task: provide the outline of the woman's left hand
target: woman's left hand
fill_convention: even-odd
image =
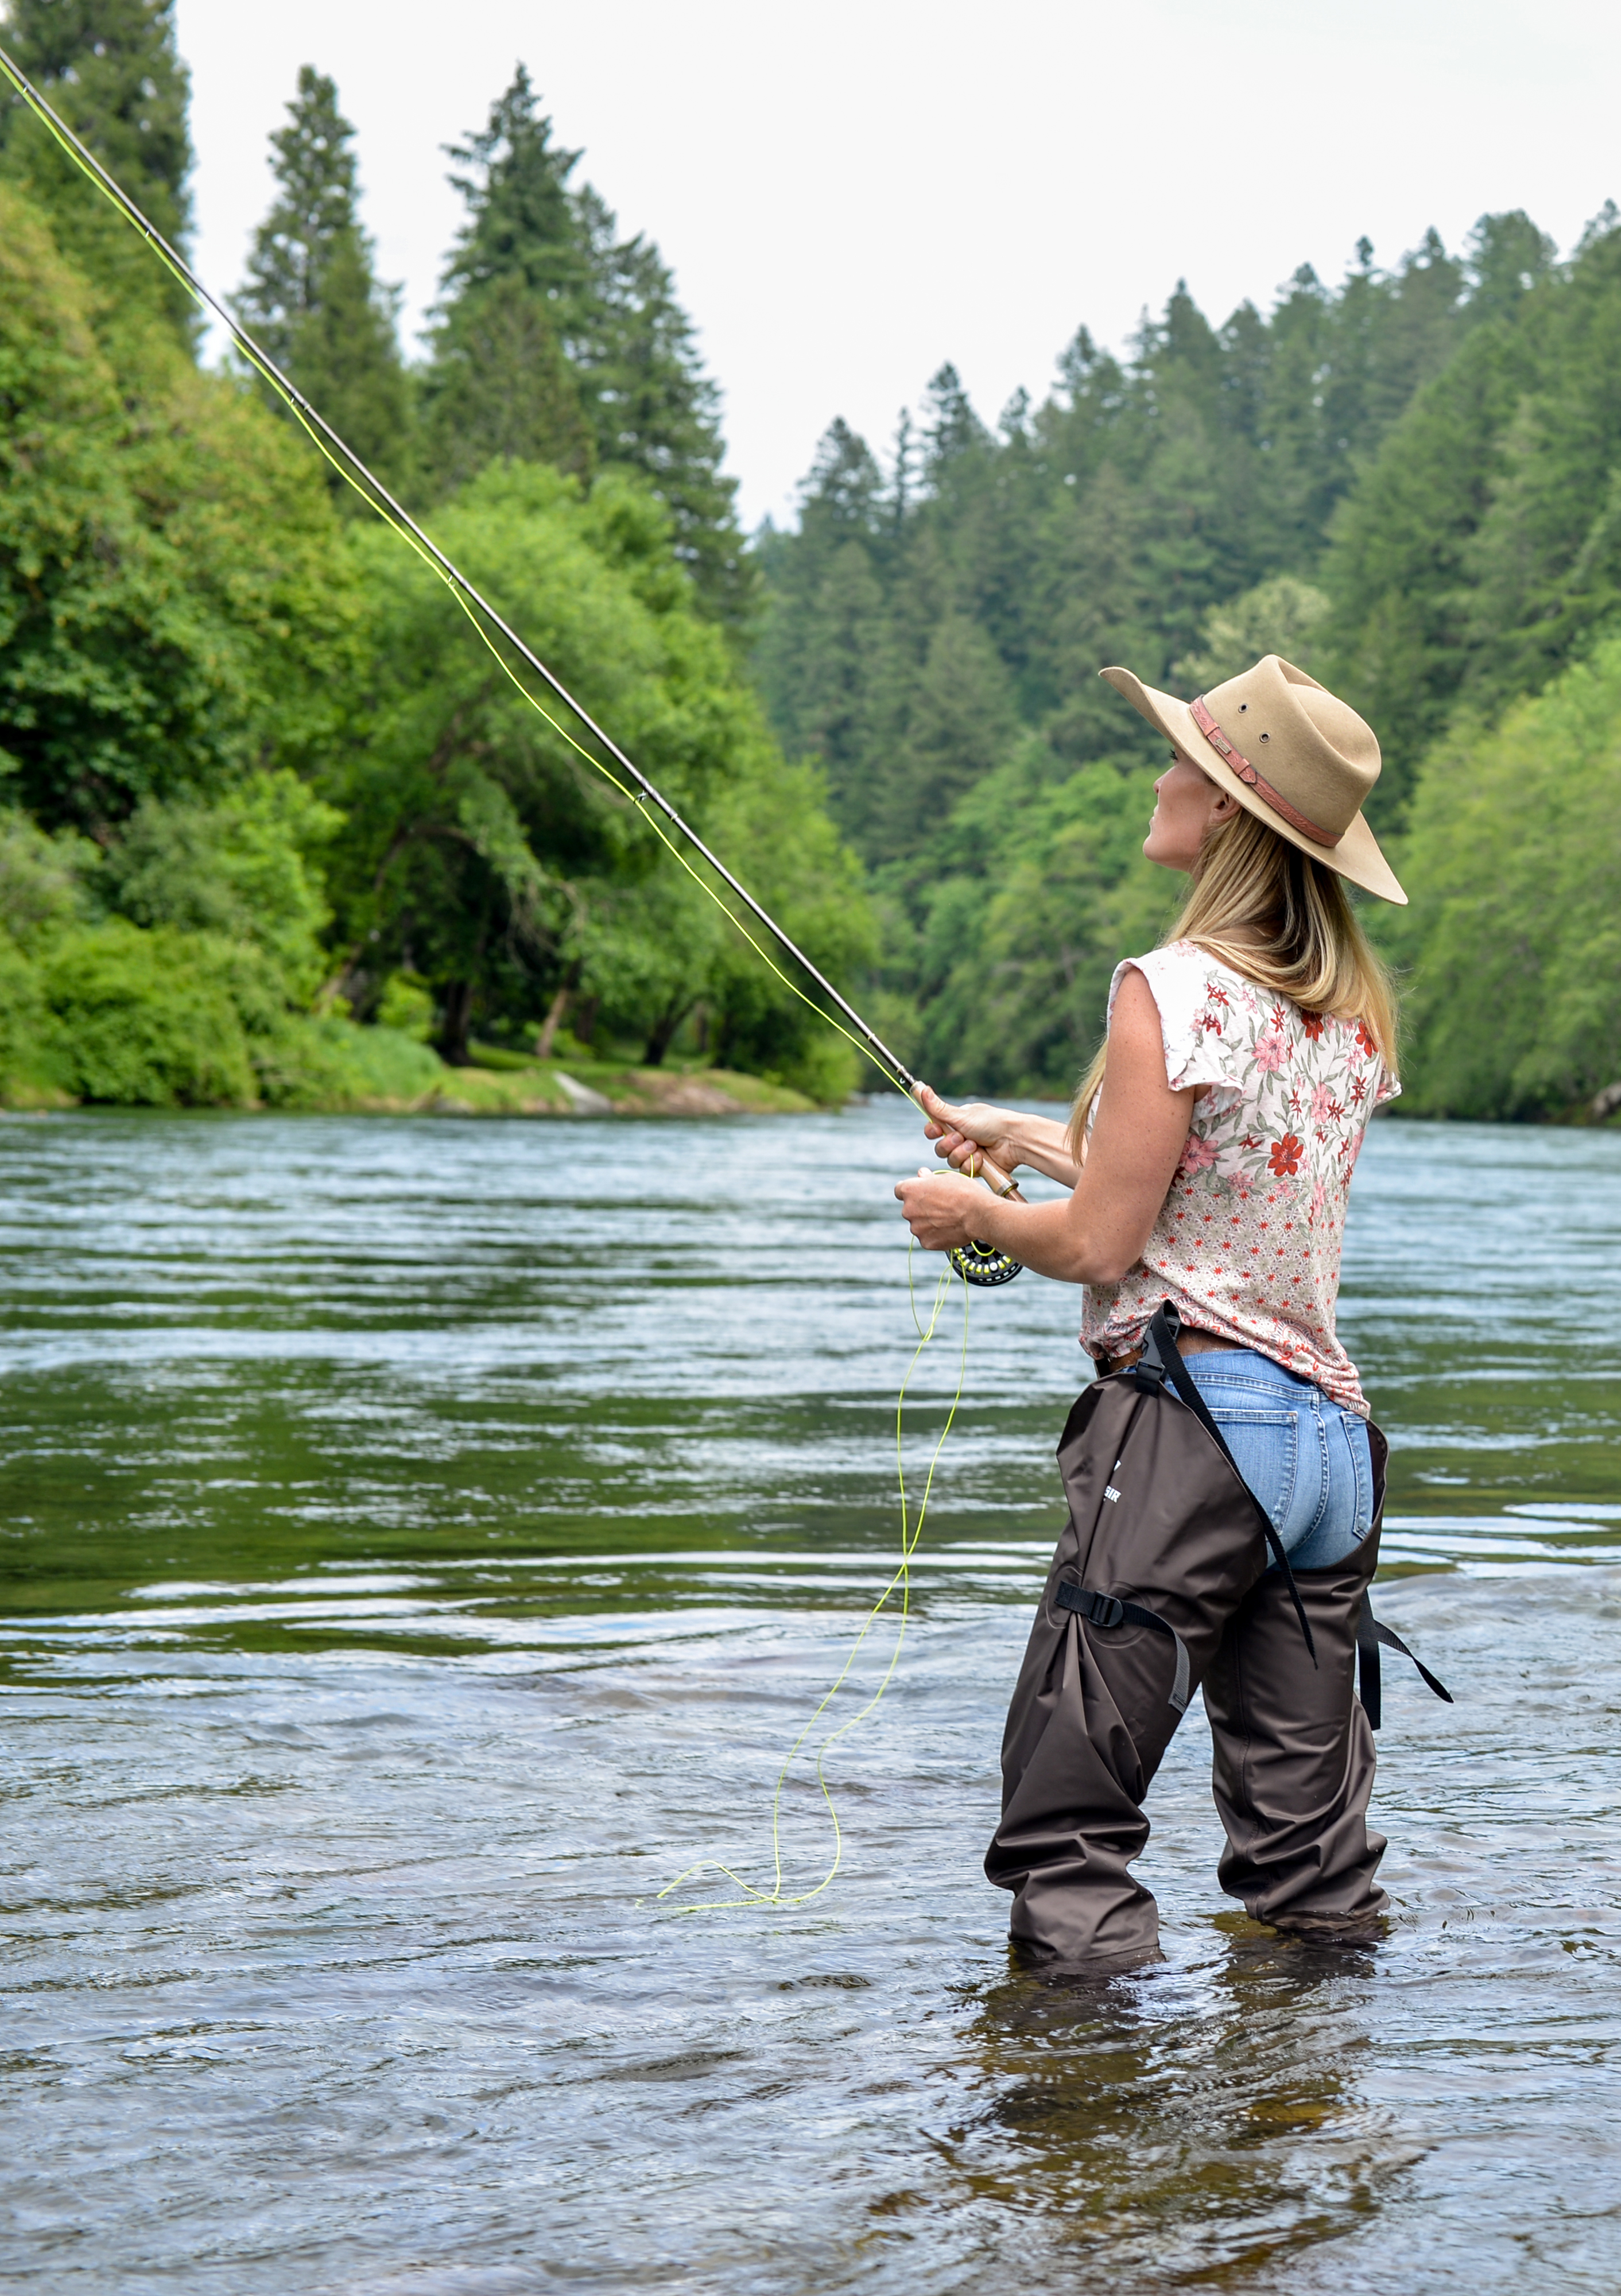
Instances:
[[[983,1214],[987,1200],[984,1185],[954,1173],[924,1174],[897,1182],[894,1191],[918,1245],[930,1251],[945,1251],[975,1240],[976,1218]]]

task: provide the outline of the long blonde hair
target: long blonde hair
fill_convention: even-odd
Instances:
[[[1240,811],[1208,831],[1192,873],[1192,893],[1164,944],[1190,940],[1253,983],[1289,999],[1305,1011],[1363,1023],[1388,1069],[1396,1069],[1398,1022],[1396,995],[1389,972],[1366,939],[1338,874],[1280,836],[1255,815]],[[1104,1080],[1107,1042],[1093,1058],[1077,1090],[1068,1133],[1071,1155],[1081,1161],[1088,1123]]]

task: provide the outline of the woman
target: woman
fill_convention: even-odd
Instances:
[[[1263,1920],[1301,1930],[1364,1930],[1387,1902],[1372,1876],[1385,1843],[1365,1827],[1372,1742],[1351,1690],[1356,1625],[1376,1556],[1384,1448],[1334,1324],[1339,1265],[1350,1177],[1371,1110],[1396,1092],[1393,991],[1348,905],[1342,879],[1395,903],[1405,898],[1361,815],[1380,768],[1378,742],[1360,717],[1298,669],[1272,655],[1191,705],[1150,689],[1123,668],[1102,673],[1173,745],[1143,849],[1148,859],[1191,876],[1191,896],[1167,944],[1116,971],[1105,1046],[1081,1087],[1068,1127],[979,1103],[952,1108],[924,1088],[936,1153],[961,1170],[978,1155],[1062,1180],[1068,1198],[1040,1206],[993,1198],[969,1177],[919,1176],[896,1189],[918,1243],[935,1250],[978,1238],[1044,1275],[1084,1285],[1083,1338],[1106,1384],[1137,1363],[1157,1310],[1168,1302],[1179,1317],[1186,1366],[1227,1448],[1199,1431],[1175,1475],[1227,1479],[1219,1567],[1154,1590],[1164,1611],[1138,1613],[1195,1656],[1216,1739],[1216,1791],[1230,1839],[1220,1881]],[[1142,1574],[1120,1508],[1087,1497],[1086,1396],[1060,1447],[1072,1511],[1009,1727],[1004,1817],[987,1871],[1015,1892],[1014,1934],[1072,1957],[1142,1954],[1158,1934],[1152,1901],[1126,1869],[1148,1838],[1140,1800],[1170,1734],[1154,1674],[1171,1656],[1145,1626],[1126,1634],[1071,1617],[1082,1563],[1099,1579],[1099,1532],[1077,1522],[1089,1508],[1116,1543],[1099,1615]],[[1272,1568],[1232,1468],[1263,1510],[1295,1581]],[[1068,1734],[1036,1756],[1043,1728],[1068,1699]],[[1165,1514],[1168,1455],[1157,1451],[1155,1505]],[[1120,1394],[1118,1424],[1135,1426],[1141,1398]],[[1126,1483],[1117,1457],[1096,1471]]]

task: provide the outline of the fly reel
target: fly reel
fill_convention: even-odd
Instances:
[[[1021,1270],[1022,1265],[995,1247],[971,1240],[967,1245],[951,1248],[946,1255],[951,1267],[968,1283],[981,1287],[998,1286],[1012,1280]]]

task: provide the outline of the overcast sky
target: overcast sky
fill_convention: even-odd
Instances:
[[[408,343],[429,301],[459,212],[440,147],[479,124],[521,57],[586,178],[665,254],[725,398],[726,431],[746,521],[791,515],[796,487],[829,420],[840,413],[881,447],[942,360],[953,359],[987,419],[1021,386],[1043,395],[1057,354],[1081,322],[1115,346],[1183,277],[1214,319],[1247,297],[1263,304],[1303,259],[1336,280],[1364,232],[1388,264],[1434,224],[1454,247],[1482,211],[1523,206],[1567,249],[1621,181],[1614,116],[1621,72],[1621,9],[1583,0],[1135,0],[1135,4],[904,5],[897,0],[589,0],[565,7],[543,0],[178,0],[179,42],[193,74],[199,269],[217,291],[238,283],[250,233],[271,196],[266,145],[306,61],[332,75],[357,132],[365,211],[385,277],[405,283]]]

